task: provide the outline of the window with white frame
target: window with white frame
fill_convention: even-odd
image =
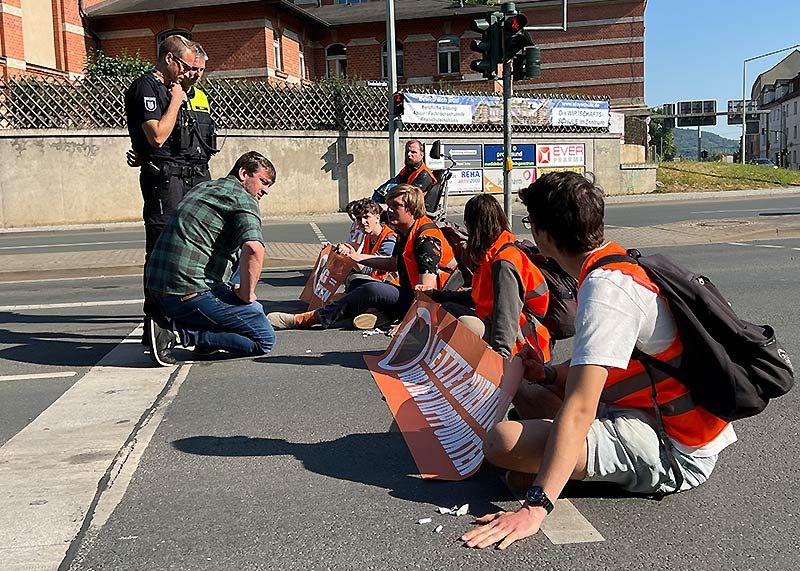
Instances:
[[[396,73],[398,77],[404,76],[403,44],[399,42],[396,42]],[[383,42],[381,49],[381,78],[388,78],[388,66],[387,43]]]
[[[273,31],[273,45],[275,68],[277,70],[283,70],[282,60],[281,39],[281,35],[277,31]]]
[[[304,50],[304,46],[301,41],[299,44],[298,42],[299,58],[299,70],[301,79],[308,79],[306,72],[305,54]]]
[[[456,36],[444,36],[437,41],[438,71],[439,74],[460,73],[460,39]]]
[[[328,77],[345,77],[347,74],[347,48],[341,44],[334,44],[326,48],[326,73]]]

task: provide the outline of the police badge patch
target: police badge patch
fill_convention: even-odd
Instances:
[[[144,97],[144,107],[146,111],[151,112],[155,111],[157,107],[156,98],[154,97]]]

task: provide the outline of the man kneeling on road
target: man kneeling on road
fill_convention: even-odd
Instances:
[[[514,405],[523,420],[498,422],[484,441],[484,454],[489,461],[508,470],[511,486],[528,478],[526,500],[520,511],[493,513],[477,520],[483,525],[461,536],[467,546],[483,548],[498,543],[500,549],[536,533],[569,479],[615,483],[631,493],[656,494],[688,490],[707,481],[722,450],[737,439],[732,425],[695,404],[685,384],[665,374],[656,379],[657,394],[642,363],[632,357],[636,348],[665,362],[680,358],[684,346],[668,303],[647,273],[636,263],[619,262],[593,267],[606,255],[626,253],[619,244],[604,241],[604,204],[602,191],[579,173],[566,172],[546,174],[519,194],[528,211],[532,235],[542,254],[552,258],[579,282],[572,361],[534,372],[536,385],[524,383]]]
[[[159,306],[166,320],[153,324],[151,331],[151,359],[158,365],[167,366],[177,362],[171,352],[176,341],[172,326],[178,331],[183,347],[194,346],[195,352],[206,354],[222,350],[238,356],[263,355],[272,349],[275,339],[274,330],[266,318],[263,308],[256,300],[255,289],[262,270],[264,255],[263,235],[258,201],[267,194],[276,177],[275,166],[266,158],[253,150],[239,157],[229,174],[224,178],[199,184],[178,205],[159,238],[145,268],[146,295]],[[240,249],[241,283],[232,287],[228,282],[236,252]]]
[[[348,256],[355,261],[379,271],[399,273],[399,285],[382,281],[370,281],[347,293],[344,297],[317,310],[296,314],[276,312],[268,314],[269,320],[276,329],[307,329],[318,324],[325,328],[330,327],[342,318],[354,316],[353,324],[356,329],[369,329],[382,326],[403,316],[414,301],[414,286],[421,284],[437,289],[444,289],[445,284],[456,269],[457,264],[451,247],[440,230],[426,215],[423,193],[416,186],[401,184],[389,189],[386,200],[389,224],[400,234],[391,256],[355,252],[355,248],[345,245],[340,246],[340,253]]]

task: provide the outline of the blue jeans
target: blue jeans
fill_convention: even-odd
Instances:
[[[154,298],[165,316],[172,319],[184,345],[188,346],[193,345],[200,351],[220,349],[239,355],[262,355],[267,353],[273,348],[276,336],[273,328],[267,319],[261,303],[246,303],[239,299],[228,286],[221,286],[211,290],[205,291],[186,301],[181,301],[179,296],[170,295]]]

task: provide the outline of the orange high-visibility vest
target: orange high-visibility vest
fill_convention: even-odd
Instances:
[[[512,350],[512,355],[517,353],[527,342],[539,354],[544,364],[551,360],[551,340],[549,332],[539,321],[546,313],[549,300],[549,292],[543,275],[527,255],[515,246],[516,236],[510,232],[504,231],[486,252],[482,261],[473,276],[471,296],[475,304],[477,318],[491,321],[495,297],[492,268],[495,263],[503,260],[509,262],[517,269],[525,294],[522,313],[519,318],[520,327],[516,342]]]
[[[406,184],[412,185],[415,179],[419,176],[422,171],[427,172],[431,176],[434,186],[437,182],[437,179],[432,170],[423,162],[419,167],[410,174],[406,180]],[[404,166],[398,174],[397,177],[402,178],[406,176],[409,172],[409,168]]]
[[[414,247],[418,239],[424,236],[434,237],[441,243],[441,257],[437,271],[437,289],[443,289],[445,284],[457,267],[457,263],[451,246],[441,231],[429,217],[423,216],[415,221],[410,230],[402,256],[412,288],[419,283],[420,276],[414,253]]]
[[[373,255],[379,250],[383,243],[388,237],[398,235],[387,225],[383,225],[380,235],[373,241],[372,236],[367,234],[364,239],[363,253]],[[397,272],[388,272],[383,270],[373,269],[369,275],[375,279],[398,285],[399,285],[399,277]]]
[[[708,444],[724,430],[728,423],[695,404],[688,389],[680,381],[651,367],[657,392],[656,398],[667,435],[688,447],[698,447]],[[653,413],[651,379],[640,361],[631,358],[626,369],[611,368],[600,400],[614,405],[642,409]],[[620,271],[629,276],[638,284],[660,295],[658,286],[648,277],[645,270],[637,264],[625,262],[615,262],[603,266],[604,269]],[[579,286],[586,277],[588,269],[600,258],[613,254],[627,254],[626,250],[617,244],[612,242],[589,255],[582,265],[578,282]],[[666,349],[653,357],[676,366],[680,361],[683,349],[678,331]]]

